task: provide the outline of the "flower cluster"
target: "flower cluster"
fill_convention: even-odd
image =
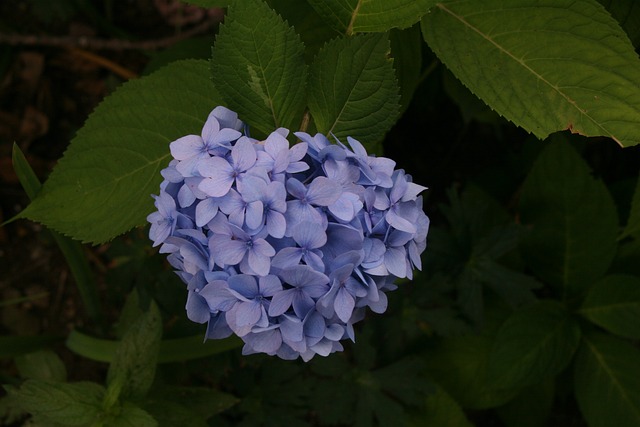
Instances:
[[[244,340],[244,354],[261,352],[287,359],[302,357],[306,362],[316,354],[325,355],[342,350],[341,339],[354,339],[353,324],[363,318],[366,307],[377,313],[385,312],[387,305],[386,291],[395,289],[395,278],[411,278],[413,269],[421,267],[420,254],[425,248],[429,221],[422,209],[420,193],[426,188],[415,184],[403,170],[394,170],[395,162],[387,158],[370,156],[358,141],[347,137],[350,149],[341,143],[333,144],[321,134],[294,133],[302,141],[290,147],[287,138],[289,131],[280,127],[263,142],[242,134],[243,125],[235,113],[223,107],[217,107],[211,112],[200,134],[184,136],[169,144],[173,160],[161,173],[164,178],[159,195],[154,197],[157,211],[149,215],[150,236],[188,287],[187,315],[193,322],[208,323],[207,338],[224,338],[234,333]]]

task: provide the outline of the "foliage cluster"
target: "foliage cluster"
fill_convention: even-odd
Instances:
[[[51,227],[70,264],[94,327],[93,335],[74,330],[66,339],[66,347],[84,357],[109,364],[104,385],[91,382],[68,382],[64,365],[50,349],[52,337],[1,337],[1,356],[14,358],[22,378],[4,382],[9,395],[0,400],[4,420],[19,420],[26,412],[45,425],[242,425],[471,426],[498,421],[506,426],[541,426],[585,422],[590,426],[640,426],[640,269],[640,189],[637,145],[640,141],[640,62],[634,47],[640,46],[640,8],[634,1],[556,0],[417,0],[237,0],[230,5],[209,59],[178,60],[143,78],[124,84],[95,110],[41,189],[18,149],[14,150],[14,166],[33,202],[21,215]],[[101,305],[78,242],[104,243],[145,222],[170,154],[168,144],[182,135],[198,133],[211,109],[219,104],[235,110],[258,139],[281,126],[360,140],[371,150],[396,155],[420,184],[430,185],[434,195],[427,207],[433,222],[421,273],[390,296],[389,313],[364,320],[357,342],[343,352],[305,364],[254,356],[239,358],[238,340],[198,343],[203,331],[183,319],[184,290],[137,230],[111,242],[110,255],[123,263],[106,278],[115,301],[125,303],[116,326],[104,325]],[[472,174],[462,162],[445,171],[452,163],[435,146],[451,155],[464,138],[477,140]],[[439,119],[449,126],[444,143],[431,127]],[[594,153],[613,153],[607,166],[591,161]],[[192,0],[201,6],[229,6],[222,0]],[[445,196],[435,185],[454,183]],[[524,137],[514,124],[533,134]]]

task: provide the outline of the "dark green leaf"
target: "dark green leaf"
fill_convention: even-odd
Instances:
[[[209,78],[206,61],[186,60],[175,62],[147,77],[125,83],[99,105],[76,136],[36,198],[20,216],[40,222],[60,232],[86,242],[100,243],[144,223],[147,215],[153,208],[152,193],[157,193],[162,178],[159,172],[170,160],[169,143],[179,137],[189,134],[199,134],[208,114],[221,101]]]
[[[554,379],[550,379],[539,384],[525,388],[519,395],[505,405],[497,409],[498,414],[506,427],[546,427],[549,425],[548,421],[554,402],[555,392]]]
[[[640,4],[635,0],[598,0],[619,23],[626,33],[635,47],[640,47]]]
[[[640,423],[640,363],[640,350],[628,343],[616,338],[602,334],[591,334],[586,336],[578,353],[575,365],[575,395],[581,410],[590,427],[637,427]]]
[[[412,415],[409,426],[418,427],[427,426],[450,427],[473,427],[466,417],[464,411],[456,401],[439,386],[435,393],[429,395],[426,399],[426,404],[423,412]]]
[[[51,234],[58,245],[66,260],[74,278],[82,299],[83,303],[88,315],[99,324],[103,318],[96,289],[96,286],[91,269],[84,254],[82,246],[78,243],[56,232],[52,231]],[[18,146],[14,143],[12,154],[12,161],[14,169],[28,197],[32,200],[36,197],[42,187],[37,177]]]
[[[328,25],[326,21],[305,1],[295,0],[267,0],[271,7],[291,25],[295,28],[305,46],[305,55],[306,63],[311,63],[318,51],[330,40],[338,35],[336,31]]]
[[[165,386],[153,390],[149,397],[149,402],[153,403],[154,411],[150,411],[156,415],[155,410],[161,410],[157,407],[163,403],[161,402],[171,401],[189,409],[193,413],[197,414],[201,419],[207,419],[230,408],[239,402],[238,398],[230,394],[213,389],[202,387]]]
[[[640,278],[635,276],[619,275],[613,275],[606,277],[593,285],[586,297],[579,312],[589,320],[615,334],[632,339],[640,339]]]
[[[351,35],[357,32],[383,32],[395,28],[407,28],[419,21],[421,16],[428,12],[429,8],[435,4],[437,0],[307,0],[315,9],[321,15],[338,31],[343,34]]]
[[[121,393],[124,398],[139,398],[144,397],[151,386],[154,380],[159,348],[162,332],[162,321],[160,313],[156,304],[152,301],[148,311],[134,322],[124,335],[122,340],[117,348],[107,376],[107,383],[119,382],[123,385]]]
[[[501,115],[542,139],[554,132],[567,129],[586,136],[609,136],[624,147],[640,143],[640,61],[626,35],[615,21],[596,0],[558,0],[551,3],[535,0],[486,0],[480,4],[474,0],[439,2],[422,20],[423,34],[431,49],[464,85]]]
[[[61,359],[51,350],[42,350],[31,353],[15,358],[15,362],[22,378],[26,378],[46,381],[57,381],[62,382],[66,381],[67,373],[65,366]]]
[[[388,58],[390,47],[386,34],[373,34],[344,39],[336,39],[328,43],[318,54],[311,68],[309,84],[309,108],[319,131],[327,135],[334,135],[346,143],[346,137],[350,136],[358,140],[368,147],[381,140],[385,134],[396,121],[399,109],[398,89],[392,64],[392,60]]]
[[[485,315],[485,323],[482,333],[451,337],[439,340],[432,348],[428,349],[425,355],[425,365],[428,372],[440,386],[465,408],[474,409],[484,409],[496,407],[505,403],[517,394],[518,390],[509,389],[499,390],[492,388],[487,375],[487,367],[490,353],[496,331],[509,313],[507,308],[489,302]]]
[[[172,400],[163,400],[147,399],[144,403],[144,409],[154,417],[158,422],[158,427],[172,427],[177,426],[200,427],[207,427],[208,425],[205,418],[191,410],[190,408],[182,404],[177,403]]]
[[[640,240],[640,179],[639,177],[633,197],[628,219],[627,224],[623,232],[620,237],[620,239],[629,236],[633,236],[636,240]]]
[[[419,82],[422,66],[422,41],[418,25],[404,30],[394,30],[390,31],[389,36],[391,48],[391,53],[394,60],[393,64],[400,89],[400,103],[403,111],[407,109],[413,97],[414,92]]]
[[[105,424],[106,427],[156,427],[160,424],[150,414],[141,408],[129,402],[124,402],[120,407],[116,415],[108,418]],[[192,427],[189,424],[183,423],[180,425]]]
[[[511,306],[515,308],[533,302],[537,299],[531,290],[541,288],[542,284],[533,278],[518,271],[507,268],[491,260],[486,259],[475,263],[473,268],[477,278],[488,286],[493,290],[506,302]]]
[[[581,293],[592,283],[600,278],[607,270],[616,252],[616,236],[618,232],[618,219],[615,205],[604,184],[592,177],[586,164],[566,141],[559,140],[549,144],[541,153],[525,181],[520,200],[520,213],[522,222],[527,225],[531,224],[533,228],[523,242],[523,256],[529,265],[540,278],[561,290],[563,295]]]
[[[10,358],[33,352],[50,346],[55,343],[62,341],[63,337],[43,335],[39,335],[35,336],[0,336],[0,358]]]
[[[492,385],[499,389],[517,388],[538,383],[556,375],[568,365],[579,344],[580,338],[580,329],[578,323],[562,305],[555,301],[542,301],[515,312],[498,331],[489,359],[487,374]]]
[[[19,389],[8,391],[23,410],[32,414],[36,420],[48,423],[55,423],[67,426],[81,426],[89,424],[96,420],[101,412],[102,399],[105,391],[103,387],[95,383],[90,382],[64,383],[44,381],[30,379],[24,382]]]
[[[240,347],[243,343],[240,339],[233,337],[221,340],[209,340],[204,343],[202,334],[188,337],[165,340],[160,342],[160,353],[158,359],[158,363],[169,363],[179,361],[190,360],[205,357],[234,349]],[[112,362],[117,348],[120,345],[118,341],[101,339],[90,336],[75,330],[70,333],[66,343],[67,347],[72,351],[82,356],[96,361],[105,362]]]
[[[228,15],[216,39],[211,60],[211,70],[213,80],[229,107],[238,113],[241,119],[254,128],[267,135],[281,126],[290,129],[296,128],[301,122],[305,102],[306,66],[304,62],[304,46],[293,29],[262,0],[242,0],[236,2],[229,9]]]

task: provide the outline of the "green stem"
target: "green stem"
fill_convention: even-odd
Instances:
[[[52,230],[49,230],[64,256],[74,278],[86,311],[91,320],[102,327],[104,326],[104,320],[100,306],[99,299],[93,275],[80,243],[62,235]],[[42,186],[35,173],[28,163],[24,155],[18,146],[14,142],[12,156],[12,160],[15,171],[28,197],[32,200],[37,196]]]

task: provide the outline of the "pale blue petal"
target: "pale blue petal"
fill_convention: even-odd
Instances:
[[[254,271],[256,275],[260,276],[264,276],[268,275],[271,267],[269,257],[261,254],[254,250],[250,250],[248,253],[248,264],[250,268]]]
[[[279,251],[274,257],[271,262],[273,267],[281,269],[294,266],[299,264],[302,256],[302,252],[300,248],[287,247]]]
[[[218,211],[218,202],[213,198],[206,198],[206,199],[199,201],[196,207],[195,215],[196,223],[197,227],[202,227],[211,221],[216,215]]]
[[[203,139],[199,136],[195,135],[188,135],[180,138],[172,142],[169,147],[172,155],[175,159],[180,160],[184,160],[194,156],[202,152],[204,145]]]
[[[394,228],[398,230],[413,234],[417,231],[416,225],[404,218],[397,214],[393,208],[386,213],[385,218],[388,223]]]
[[[246,171],[254,165],[257,159],[257,155],[254,147],[252,142],[245,138],[240,138],[231,151],[231,157],[233,161],[234,169],[237,171]]]
[[[243,296],[250,299],[256,297],[259,293],[258,286],[254,277],[250,275],[242,274],[238,274],[240,275],[231,276],[228,280],[229,288],[237,292]]]
[[[272,297],[276,293],[282,290],[282,285],[280,280],[277,276],[273,275],[267,275],[259,278],[259,291],[262,296],[267,297]]]
[[[266,224],[269,235],[273,237],[278,239],[283,237],[285,233],[286,229],[286,221],[284,215],[281,213],[273,210],[269,210],[267,214],[266,219]]]
[[[407,261],[406,252],[404,248],[395,248],[391,247],[387,249],[384,257],[385,261],[385,265],[389,272],[395,276],[399,278],[403,278],[407,276]]]
[[[273,317],[278,316],[284,313],[291,307],[294,295],[295,289],[287,289],[279,292],[273,295],[269,308],[269,315]]]
[[[246,208],[246,216],[245,220],[248,227],[253,230],[257,229],[263,225],[263,205],[261,201],[255,201],[248,204]]]
[[[307,188],[301,182],[294,178],[287,179],[286,188],[287,192],[297,199],[302,199],[306,197],[307,192]]]
[[[192,291],[189,291],[186,304],[185,306],[188,318],[193,322],[202,324],[206,322],[210,319],[210,310],[206,300],[200,295],[196,292]]]
[[[254,301],[248,302],[242,302],[237,305],[236,310],[236,322],[238,326],[252,326],[256,324],[260,319],[261,315],[261,303]]]
[[[318,224],[306,221],[302,221],[292,228],[292,237],[301,248],[310,249],[314,249],[319,248],[325,245],[327,241],[327,237],[326,234],[322,228],[318,227]]]
[[[325,177],[320,176],[314,179],[309,186],[307,193],[307,199],[309,203],[318,206],[327,206],[335,202],[340,196],[342,192],[342,187],[337,183]]]

